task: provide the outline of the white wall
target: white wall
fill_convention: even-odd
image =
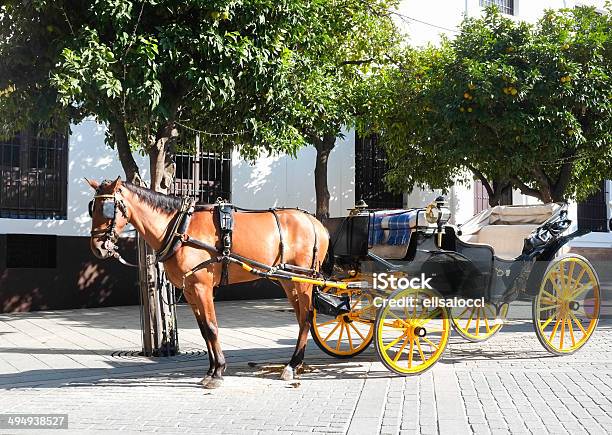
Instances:
[[[407,36],[407,40],[411,45],[420,46],[427,44],[439,42],[441,33],[451,38],[455,33],[464,16],[478,16],[482,14],[483,8],[479,6],[479,0],[405,0],[400,3],[396,17],[397,24]],[[514,0],[515,13],[513,18],[535,23],[546,9],[570,8],[579,5],[593,6],[603,10],[606,0]]]
[[[91,221],[87,212],[87,205],[94,195],[91,187],[84,181],[84,177],[97,180],[112,179],[124,174],[120,164],[115,150],[109,149],[104,143],[105,128],[92,120],[86,120],[78,125],[71,125],[72,134],[69,139],[68,172],[67,220],[45,219],[0,219],[0,233],[47,234],[70,236],[88,236],[91,228]],[[141,158],[137,161],[141,168],[145,169],[145,158]],[[147,176],[146,168],[143,172],[143,177]]]
[[[240,158],[236,151],[233,156],[232,169],[232,202],[238,206],[248,208],[299,207],[314,213],[316,205],[314,183],[314,172],[316,151],[311,145],[299,151],[296,158],[285,155],[260,157],[252,164]],[[355,151],[354,132],[345,133],[345,138],[337,140],[336,145],[330,156],[328,164],[328,184],[330,192],[330,213],[331,217],[346,215],[346,210],[354,207]]]

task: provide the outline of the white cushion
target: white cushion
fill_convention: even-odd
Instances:
[[[521,254],[524,244],[524,240],[540,225],[532,224],[521,224],[517,225],[488,225],[481,228],[477,233],[464,236],[459,236],[461,240],[468,243],[486,244],[492,247],[496,256],[503,259],[514,259]]]

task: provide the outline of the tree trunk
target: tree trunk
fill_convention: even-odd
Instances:
[[[155,255],[151,248],[147,247],[145,264],[140,266],[147,268],[149,302],[150,310],[148,314],[154,325],[154,332],[152,354],[159,356],[171,356],[178,354],[179,348],[175,307],[176,302],[174,288],[168,281],[162,264],[155,261]],[[157,132],[154,142],[149,149],[149,159],[151,178],[151,189],[163,193],[167,193],[173,181],[175,170],[168,150],[172,142],[179,134],[174,126],[174,122],[170,120]]]
[[[151,188],[157,192],[167,193],[173,181],[175,173],[175,166],[169,153],[171,145],[178,135],[178,132],[174,126],[174,122],[168,122],[168,124],[160,130],[156,136],[154,144],[150,148],[149,153],[151,177]]]
[[[333,135],[324,135],[323,138],[313,138],[314,145],[317,152],[316,157],[316,162],[314,175],[315,181],[316,207],[316,216],[320,221],[329,217],[329,207],[330,195],[328,187],[328,164],[329,156],[335,145],[336,137]]]
[[[563,164],[560,169],[559,174],[555,183],[552,189],[551,195],[552,201],[557,202],[564,202],[566,199],[566,191],[568,186],[571,179],[574,163],[570,161]]]
[[[140,310],[143,347],[141,352],[146,356],[169,356],[176,355],[179,350],[175,311],[174,307],[175,303],[174,291],[165,278],[162,265],[156,263],[154,253],[142,237],[138,236],[139,291],[141,306]],[[131,152],[127,133],[124,123],[118,119],[114,118],[110,122],[109,126],[113,135],[117,149],[118,155],[128,181],[140,186],[145,186],[136,163]],[[162,157],[164,162],[166,158],[166,141],[163,141],[161,151],[150,155],[152,181],[159,186],[164,186],[164,179],[157,172],[157,166],[152,163]]]
[[[505,180],[493,180],[491,184],[492,186],[492,194],[489,195],[489,205],[492,207],[499,205],[509,205],[502,202],[504,195],[508,195],[508,189],[512,189],[511,181]]]

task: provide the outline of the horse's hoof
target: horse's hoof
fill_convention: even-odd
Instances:
[[[281,374],[281,379],[285,381],[289,381],[294,379],[294,370],[290,365],[286,365]]]
[[[212,377],[213,376],[207,375],[200,381],[201,386],[202,385],[205,386],[211,381]]]
[[[209,381],[204,385],[204,388],[209,389],[215,389],[221,387],[223,383],[223,378],[217,378],[211,377]]]

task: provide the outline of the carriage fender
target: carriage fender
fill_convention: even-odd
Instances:
[[[533,254],[531,259],[535,261],[526,284],[526,293],[531,296],[536,296],[539,291],[541,282],[548,267],[560,253],[563,247],[570,241],[590,232],[587,230],[578,230],[570,234],[566,235],[560,237],[550,244],[543,247],[543,249]]]

